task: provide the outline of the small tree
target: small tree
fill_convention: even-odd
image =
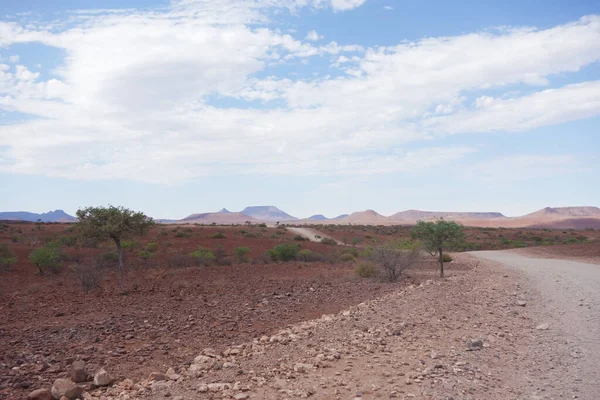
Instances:
[[[121,207],[110,206],[108,207],[90,207],[76,211],[79,220],[78,227],[84,237],[93,238],[100,240],[113,240],[117,248],[118,256],[118,267],[119,281],[121,293],[125,293],[123,274],[123,253],[122,240],[132,237],[144,235],[154,223],[152,219],[141,212],[137,212]]]
[[[411,234],[413,239],[417,239],[422,241],[426,249],[433,256],[438,258],[440,266],[440,276],[444,277],[444,249],[449,243],[464,240],[464,230],[463,226],[456,223],[456,222],[440,219],[433,222],[429,222],[419,221],[413,229]]]

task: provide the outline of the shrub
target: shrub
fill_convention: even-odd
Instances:
[[[278,244],[275,248],[271,249],[267,252],[271,259],[276,260],[280,260],[285,262],[295,260],[297,256],[298,252],[298,245],[294,244]]]
[[[96,289],[100,288],[101,278],[101,266],[97,264],[77,264],[71,267],[77,278],[80,282],[82,286],[84,293],[88,293],[92,289]]]
[[[340,256],[341,261],[348,262],[355,261],[355,257],[351,254],[349,253],[345,253]]]
[[[337,243],[334,239],[330,238],[322,238],[320,241],[320,243],[327,245],[337,245]]]
[[[226,236],[225,234],[221,232],[218,232],[210,236],[213,239],[222,239],[226,238]]]
[[[215,261],[215,257],[211,250],[203,247],[199,247],[197,250],[189,254],[196,260],[196,264],[205,266]]]
[[[307,263],[313,254],[311,250],[307,249],[302,249],[304,250],[299,251],[298,255],[301,260]]]
[[[443,262],[452,262],[453,260],[453,259],[449,254],[445,253],[444,253],[442,257],[443,258]]]
[[[64,235],[60,237],[59,236],[58,242],[62,245],[69,247],[72,247],[76,245],[77,243],[77,237],[75,236],[68,235]]]
[[[247,262],[249,253],[250,253],[251,249],[247,247],[237,247],[234,249],[234,253],[237,260],[241,263]]]
[[[163,236],[168,236],[168,234],[169,234],[167,229],[166,228],[162,228],[160,234]]]
[[[360,262],[355,269],[355,274],[360,277],[363,278],[367,278],[376,276],[378,273],[377,267],[371,263],[367,262]]]
[[[356,237],[352,239],[352,243],[354,247],[355,246],[358,245],[361,241],[361,239],[357,237]]]
[[[298,241],[304,241],[308,240],[308,239],[301,235],[298,235],[294,236],[293,240]]]
[[[172,268],[185,267],[189,267],[193,266],[197,264],[197,259],[191,255],[185,254],[181,252],[177,252],[171,255],[170,255],[167,261],[167,265]]]
[[[410,250],[402,250],[389,246],[379,246],[374,249],[370,259],[380,268],[382,274],[387,281],[394,282],[398,280],[406,269],[414,265],[418,260],[420,255],[420,251],[417,247]]]
[[[29,254],[29,259],[32,264],[37,267],[40,275],[44,275],[44,269],[50,268],[53,273],[58,273],[59,265],[59,252],[57,248],[45,246],[34,250]]]
[[[175,237],[179,238],[184,237],[186,238],[191,237],[191,234],[187,232],[177,231],[174,230],[175,234]]]
[[[524,242],[525,241],[520,240],[519,241],[515,241],[514,244],[515,248],[525,248],[529,246]]]
[[[7,243],[0,243],[0,269],[8,269],[14,265],[17,261],[17,258],[9,247]]]
[[[224,246],[219,245],[214,251],[213,253],[215,257],[215,260],[218,265],[223,265],[222,262],[226,256],[227,255],[225,249],[222,247]]]
[[[122,241],[122,246],[123,250],[129,249],[131,251],[129,252],[134,252],[134,250],[140,246],[139,242],[132,240]]]
[[[259,225],[258,223],[258,227],[265,228],[268,226],[264,223],[260,223]]]
[[[249,232],[242,235],[246,238],[257,238],[257,235],[253,233]]]
[[[149,252],[155,252],[158,248],[158,243],[154,242],[150,242],[146,244],[145,249]]]
[[[147,249],[143,249],[138,252],[138,254],[139,256],[146,261],[147,261],[153,257],[154,257],[154,254],[148,250]]]
[[[106,263],[117,263],[118,261],[118,256],[117,252],[112,251],[108,251],[101,254],[100,255],[100,260]]]

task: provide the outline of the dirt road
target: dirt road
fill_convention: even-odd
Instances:
[[[316,242],[320,242],[322,238],[331,238],[331,237],[319,231],[312,229],[308,228],[292,227],[287,227],[288,230],[307,238],[311,241]],[[344,245],[340,240],[334,239],[340,245]]]
[[[600,398],[600,265],[553,259],[530,258],[522,255],[504,251],[496,252],[491,251],[470,253],[474,256],[500,263],[524,273],[528,278],[528,283],[542,295],[542,312],[554,320],[549,323],[549,330],[554,333],[553,341],[558,342],[564,340],[569,349],[569,356],[577,360],[576,373],[573,379],[582,381],[581,394],[580,398],[589,399]]]

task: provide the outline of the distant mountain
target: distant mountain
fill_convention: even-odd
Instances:
[[[178,221],[172,221],[175,223],[194,224],[192,223],[206,224],[210,224],[214,223],[219,224],[243,224],[247,221],[256,222],[255,219],[239,212],[231,212],[225,209],[218,211],[220,212],[192,214]]]
[[[258,220],[263,221],[271,222],[282,221],[291,221],[299,219],[288,214],[274,206],[250,206],[241,211],[241,213]]]
[[[381,224],[389,222],[388,218],[379,214],[373,210],[368,210],[364,211],[358,212],[353,213],[346,217],[337,220],[341,223],[366,224],[375,224],[373,225]]]
[[[345,218],[349,216],[349,214],[342,214],[340,215],[336,216],[338,217],[333,218],[333,220],[339,220]]]
[[[221,213],[231,213],[228,209],[224,208],[223,208],[218,212]]]
[[[317,214],[312,216],[306,219],[309,219],[307,220],[324,221],[329,220],[328,218],[321,214]]]
[[[39,220],[43,222],[75,222],[76,218],[72,216],[67,214],[62,210],[57,210],[39,214],[24,211],[6,212],[0,212],[0,220],[15,220],[35,222]]]
[[[506,218],[503,214],[496,212],[438,212],[430,211],[409,210],[405,211],[399,212],[389,217],[391,221],[405,222],[410,223],[415,223],[420,220],[430,220],[443,218],[449,220],[484,220],[502,218]]]
[[[523,218],[538,217],[563,218],[567,218],[571,217],[582,218],[591,217],[596,218],[600,218],[600,208],[596,207],[583,206],[581,207],[547,207],[530,214],[525,215]]]

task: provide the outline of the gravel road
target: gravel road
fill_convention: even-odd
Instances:
[[[554,340],[557,344],[562,341],[568,348],[568,355],[577,361],[573,371],[576,375],[570,378],[582,382],[580,399],[600,399],[600,265],[553,259],[531,258],[510,252],[486,251],[470,253],[473,256],[503,264],[524,273],[533,289],[537,291],[542,298],[540,312],[549,316],[551,321],[549,329],[555,332]]]
[[[295,233],[307,238],[311,241],[316,242],[320,242],[322,238],[331,238],[330,236],[316,230],[308,228],[292,227],[287,227],[287,229]],[[344,245],[340,240],[334,239],[339,245]],[[320,238],[315,237],[319,236]]]

